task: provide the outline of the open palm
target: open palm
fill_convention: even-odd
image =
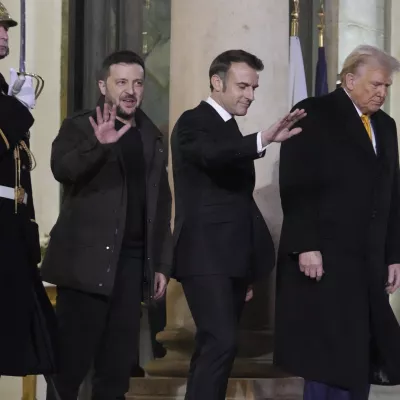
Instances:
[[[266,130],[262,132],[264,139],[270,142],[282,142],[301,132],[303,130],[299,127],[291,129],[293,126],[307,115],[304,109],[301,110],[297,109],[294,111],[286,115]]]
[[[116,112],[116,106],[114,105],[110,111],[109,105],[106,103],[103,110],[103,115],[102,115],[100,107],[96,107],[96,121],[91,117],[89,117],[90,122],[94,130],[95,135],[100,143],[104,144],[115,143],[129,130],[131,126],[127,124],[123,127],[117,131],[115,128]]]

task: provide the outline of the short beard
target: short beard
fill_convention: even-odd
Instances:
[[[125,120],[132,120],[130,119],[134,118],[135,113],[136,109],[135,111],[131,113],[127,113],[123,110],[121,106],[118,105],[117,108],[117,116],[122,119]]]
[[[128,121],[134,118],[136,110],[135,110],[131,113],[126,113],[122,108],[120,105],[118,105],[116,111],[116,116],[120,118]],[[107,97],[107,94],[105,97],[105,101],[110,107],[111,109],[114,105],[114,104],[111,99]]]

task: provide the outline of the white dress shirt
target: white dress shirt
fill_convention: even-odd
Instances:
[[[370,117],[369,117],[371,129],[372,137],[372,142],[373,148],[375,152],[376,153],[377,153],[376,140],[373,125],[371,121]],[[357,112],[361,119],[362,113],[355,103],[352,101],[355,108]],[[348,92],[345,90],[346,93],[349,97],[352,100]]]
[[[206,101],[206,102],[214,108],[225,122],[226,122],[232,118],[232,115],[226,111],[223,107],[210,97],[208,97]],[[264,147],[262,145],[261,132],[259,132],[257,136],[257,151],[260,156],[262,156],[264,152],[268,145]]]

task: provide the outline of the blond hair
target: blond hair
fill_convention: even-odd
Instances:
[[[369,45],[360,45],[351,52],[347,57],[344,62],[340,76],[341,83],[344,84],[345,83],[346,75],[350,73],[352,74],[356,73],[359,67],[364,65],[373,63],[377,64],[392,75],[394,73],[400,71],[400,62],[395,58],[389,54],[382,50],[376,47]]]

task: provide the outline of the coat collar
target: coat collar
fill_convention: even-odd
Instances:
[[[223,125],[226,123],[224,118],[220,115],[219,111],[212,105],[209,103],[205,101],[201,101],[197,108],[206,113],[214,118],[216,122],[221,123],[219,124]],[[228,121],[232,120],[232,117],[228,120]]]
[[[358,148],[362,149],[365,154],[370,160],[374,161],[378,160],[370,140],[367,134],[362,121],[351,99],[346,92],[341,88],[337,88],[332,94],[335,106],[340,116],[339,122],[345,125],[344,133]],[[380,112],[379,111],[371,116],[371,121],[373,124],[377,147],[378,158],[379,158],[381,149],[381,140],[382,128],[380,124],[378,116]]]
[[[230,114],[220,105],[219,105],[211,96],[207,98],[206,103],[212,106],[217,112],[224,121],[225,122],[230,121],[228,120],[232,119],[232,115]]]
[[[151,167],[153,163],[153,159],[155,154],[156,142],[158,141],[162,141],[163,137],[162,133],[159,130],[154,124],[141,109],[137,109],[135,116],[135,120],[138,128],[140,132],[143,146],[144,157],[146,162],[146,167],[147,175],[150,171]]]

